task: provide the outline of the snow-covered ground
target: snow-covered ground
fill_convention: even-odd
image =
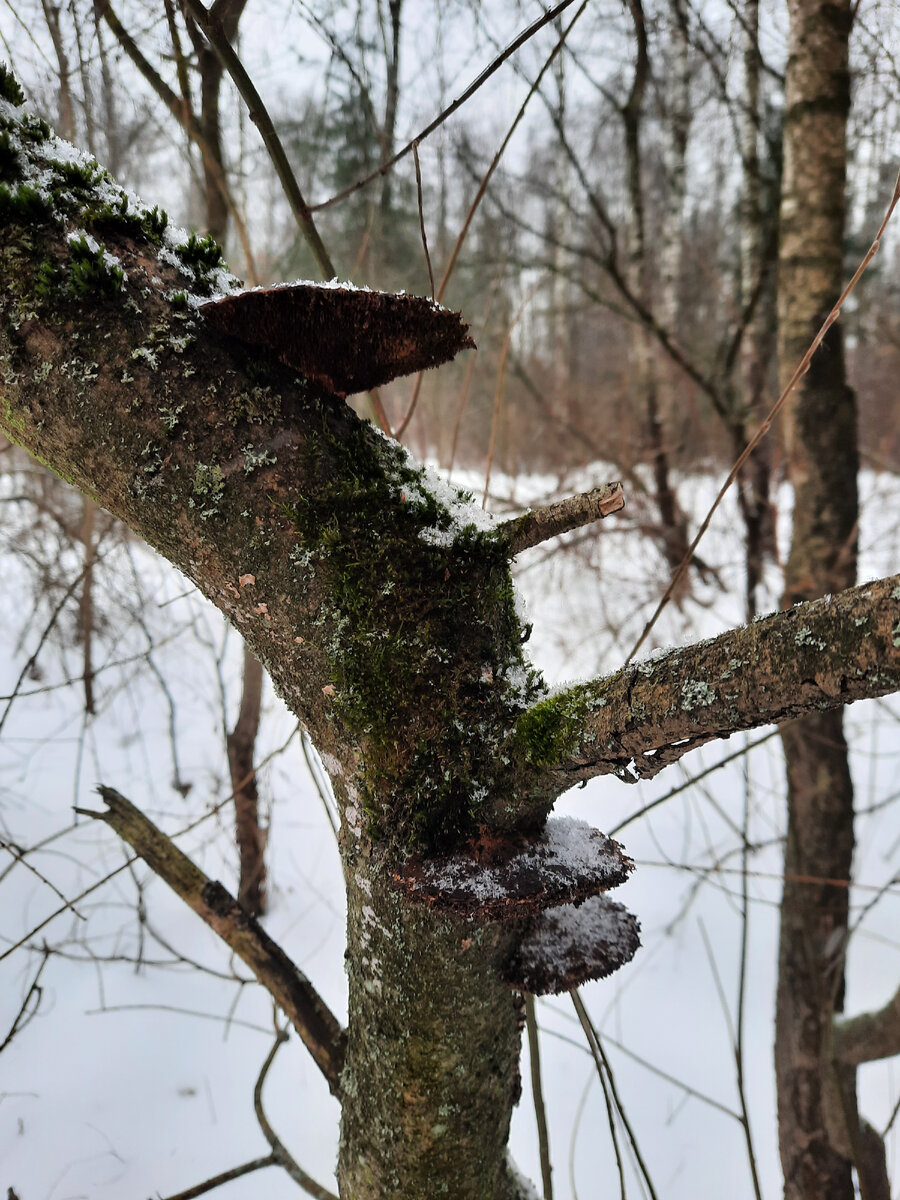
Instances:
[[[35,1014],[0,1053],[0,1192],[12,1186],[21,1200],[118,1200],[168,1196],[269,1150],[253,1116],[253,1085],[274,1038],[272,1005],[204,926],[140,865],[128,866],[121,844],[101,825],[73,817],[72,806],[96,807],[95,784],[112,785],[149,813],[211,875],[234,887],[236,869],[230,826],[223,724],[234,720],[239,693],[239,641],[176,572],[128,543],[107,553],[98,569],[103,629],[97,650],[97,714],[84,721],[78,645],[42,638],[53,604],[32,602],[31,578],[21,560],[3,559],[0,591],[0,784],[0,1043],[41,971],[25,1011]],[[744,1044],[747,1103],[764,1196],[780,1193],[772,1072],[772,1037],[783,783],[778,741],[764,730],[696,751],[652,782],[629,787],[607,778],[562,798],[557,811],[591,822],[621,840],[639,868],[615,896],[641,918],[644,945],[631,965],[582,991],[609,1058],[622,1102],[660,1198],[752,1196],[731,1051],[741,952],[741,830],[746,803],[751,843]],[[631,649],[662,589],[665,571],[647,541],[631,527],[631,508],[562,554],[540,546],[523,555],[517,579],[534,628],[531,654],[553,683],[615,668]],[[332,827],[290,716],[269,693],[261,738],[261,793],[271,807],[269,928],[336,1011],[345,1016],[342,882]],[[896,865],[900,843],[900,699],[890,698],[847,710],[860,812],[847,1008],[851,1013],[884,1003],[900,981]],[[563,996],[537,1003],[556,1200],[614,1195],[619,1188],[603,1093],[571,1003]],[[295,1037],[279,1052],[263,1093],[268,1118],[308,1174],[332,1188],[339,1110]],[[669,606],[645,648],[712,635],[742,620],[739,520],[727,499],[700,551],[720,579],[696,587],[681,609]],[[872,475],[864,478],[861,579],[891,573],[900,565],[900,479]],[[895,1064],[862,1070],[862,1110],[877,1127],[887,1123],[900,1090]],[[229,1183],[214,1194],[227,1200],[294,1198],[298,1187],[276,1167]],[[513,1122],[512,1149],[522,1171],[539,1180],[535,1119],[523,1060],[524,1095]],[[558,479],[492,480],[496,507],[519,506],[558,491]],[[682,502],[699,519],[715,493],[715,482],[701,476],[683,481]],[[678,792],[681,785],[757,740],[762,745]],[[600,468],[565,482],[573,490],[606,480]],[[638,811],[672,791],[677,793],[640,818]],[[618,1128],[620,1151],[630,1165],[628,1137]],[[45,845],[18,862],[15,847],[32,847]],[[642,1195],[629,1164],[629,1194]]]

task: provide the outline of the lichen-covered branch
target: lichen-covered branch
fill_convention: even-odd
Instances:
[[[114,789],[101,786],[98,790],[107,806],[106,811],[76,810],[105,822],[201,917],[252,971],[285,1012],[334,1092],[339,1092],[339,1077],[343,1065],[345,1040],[341,1027],[307,978],[253,918],[246,913],[220,883],[211,880],[163,833],[138,809]]]
[[[615,482],[597,487],[585,493],[578,494],[540,508],[529,511],[519,517],[503,523],[499,528],[508,537],[510,554],[514,556],[527,549],[556,536],[592,523],[623,509],[625,502],[624,494],[621,483]]]
[[[585,778],[612,773],[627,781],[650,777],[700,744],[757,726],[782,723],[805,714],[838,707],[860,699],[883,695],[900,689],[900,575],[779,612],[705,642],[667,652],[632,665],[607,678],[572,687],[533,706],[519,719],[512,741],[533,777],[525,807],[546,808],[554,797]]]
[[[834,1055],[841,1064],[856,1065],[889,1057],[900,1055],[900,988],[890,1000],[879,1010],[836,1021],[833,1037]]]

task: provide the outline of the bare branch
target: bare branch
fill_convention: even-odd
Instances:
[[[900,988],[886,1005],[879,1010],[836,1021],[834,1033],[834,1053],[837,1060],[845,1065],[856,1065],[894,1056],[900,1054]]]
[[[278,1164],[277,1158],[271,1153],[267,1156],[255,1159],[221,1173],[183,1191],[165,1198],[165,1200],[192,1200],[233,1180],[261,1169]]]
[[[465,90],[462,94],[391,158],[381,164],[377,169],[327,200],[311,206],[311,211],[315,212],[333,206],[388,172],[417,145],[432,133],[466,102],[499,68],[505,61],[542,28],[554,21],[574,0],[562,0],[562,2],[545,11],[542,16],[523,31],[499,54],[491,62]],[[187,0],[193,5],[197,0]]]
[[[524,550],[559,535],[595,522],[623,509],[625,504],[624,492],[620,482],[609,483],[528,512],[517,518],[505,522],[498,528],[507,534],[511,554],[516,555]]]
[[[900,689],[900,576],[894,576],[762,618],[716,638],[625,667],[612,676],[570,688],[535,705],[520,717],[513,738],[532,778],[529,806],[546,808],[547,802],[582,780],[613,772],[627,782],[651,777],[695,747],[741,730],[772,724]]]
[[[300,1187],[317,1200],[339,1200],[333,1194],[310,1177],[297,1163],[275,1133],[267,1118],[262,1105],[262,1090],[268,1072],[281,1045],[288,1040],[287,1031],[280,1029],[261,1070],[254,1089],[254,1109],[261,1129],[272,1150],[272,1159],[280,1165]]]
[[[250,119],[258,128],[296,220],[325,279],[336,277],[335,268],[318,232],[309,207],[304,198],[271,118],[260,95],[227,37],[215,10],[207,11],[199,0],[185,0],[185,5],[224,65],[248,109]]]
[[[75,810],[106,823],[208,924],[251,970],[286,1013],[328,1082],[333,1093],[337,1095],[344,1054],[344,1034],[339,1024],[307,978],[257,922],[245,912],[220,883],[211,880],[160,830],[138,809],[114,789],[102,786],[97,789],[107,805],[107,811]]]

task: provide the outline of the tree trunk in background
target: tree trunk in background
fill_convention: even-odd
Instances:
[[[781,923],[775,1045],[780,1145],[787,1200],[851,1200],[854,1194],[849,1148],[835,1120],[836,1110],[856,1103],[835,1104],[841,1090],[830,1062],[832,1020],[843,1004],[843,970],[853,838],[853,795],[840,714],[826,713],[786,727],[783,735],[788,777],[788,824]],[[784,181],[782,194],[779,293],[779,369],[785,382],[838,297],[841,287],[845,211],[846,127],[849,105],[848,41],[851,24],[850,0],[790,0],[789,56],[786,80]],[[785,601],[787,605],[851,585],[855,577],[857,510],[855,400],[846,382],[841,327],[835,324],[791,400],[786,423],[786,450],[795,499],[793,538],[787,569]]]
[[[660,407],[660,393],[653,337],[646,325],[636,322],[630,326],[629,357],[634,393],[645,414],[645,431],[654,474],[654,494],[660,521],[659,541],[661,550],[671,571],[676,571],[687,551],[688,542],[685,518],[680,508],[671,480],[669,459]],[[626,222],[627,276],[630,289],[649,308],[646,253],[645,210],[641,171],[641,126],[643,105],[650,70],[645,16],[641,0],[628,0],[634,24],[637,48],[633,81],[627,102],[621,110],[624,132],[628,213]]]
[[[751,434],[761,424],[769,407],[768,370],[775,337],[774,296],[775,240],[772,227],[777,223],[773,183],[764,188],[760,157],[760,81],[762,64],[759,47],[759,0],[746,0],[742,17],[743,94],[740,115],[740,143],[742,166],[742,191],[740,208],[741,306],[754,305],[743,336],[739,356],[740,395],[742,410],[741,426]],[[746,607],[748,620],[757,614],[757,594],[765,561],[774,557],[775,543],[774,515],[769,495],[772,463],[772,438],[764,438],[740,474],[738,495],[746,530]],[[745,435],[735,447],[739,454],[747,440]]]

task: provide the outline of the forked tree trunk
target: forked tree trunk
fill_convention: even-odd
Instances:
[[[781,923],[775,1045],[780,1145],[787,1200],[850,1200],[854,1194],[848,1140],[843,1125],[840,1087],[830,1060],[832,1024],[843,1003],[843,975],[853,834],[853,794],[840,713],[824,713],[787,727],[783,735],[787,765],[789,810]],[[782,197],[779,297],[779,365],[785,382],[841,292],[845,209],[846,125],[850,102],[848,56],[851,0],[790,0],[790,38],[786,88],[784,180]],[[851,585],[855,577],[857,511],[855,402],[846,382],[840,324],[835,324],[790,403],[786,432],[788,462],[795,498],[793,537],[786,578],[787,605]]]

